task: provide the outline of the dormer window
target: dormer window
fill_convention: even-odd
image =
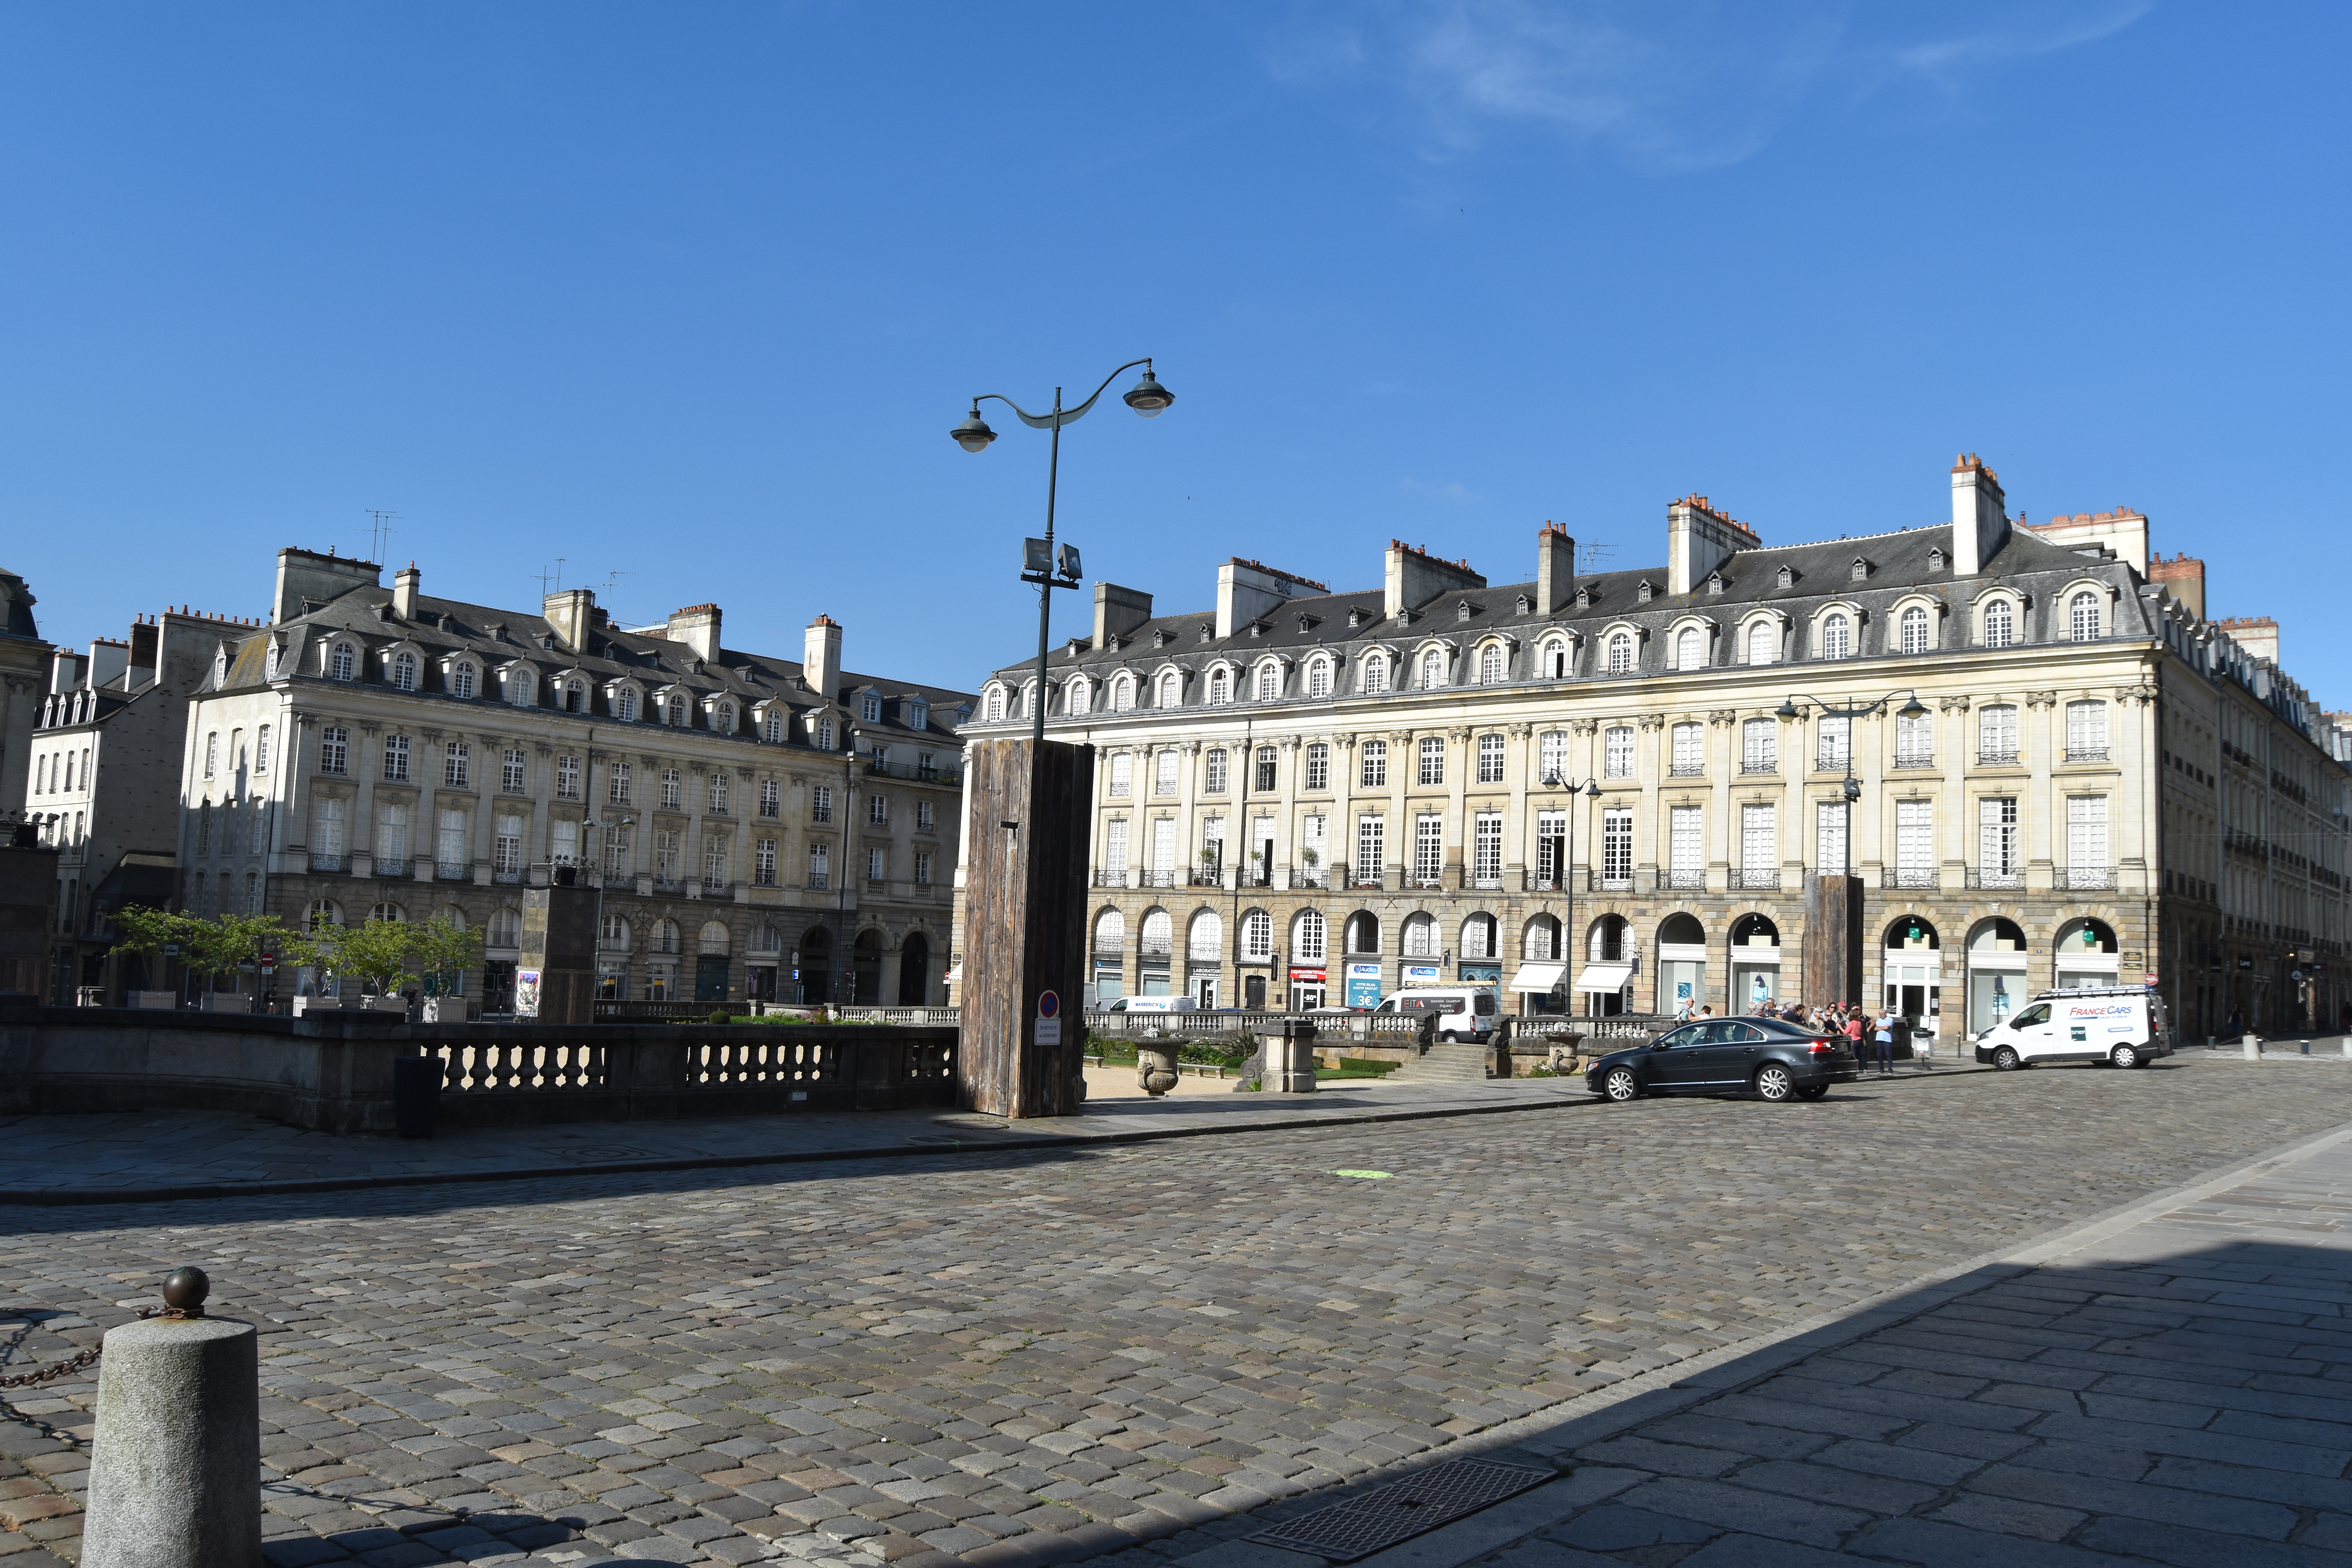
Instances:
[[[1850,569],[1850,580],[1856,582],[1865,581],[1870,576],[1872,569],[1871,563],[1865,558],[1857,557],[1853,561]]]
[[[673,693],[667,702],[667,722],[672,727],[688,727],[689,722],[689,705],[684,693]]]
[[[1779,567],[1776,577],[1777,586],[1783,590],[1790,588],[1795,584],[1797,574],[1792,567],[1785,564]]]
[[[1196,642],[1204,645],[1212,640],[1213,630],[1212,623],[1204,622],[1196,628]]]
[[[735,730],[735,710],[732,704],[722,702],[711,710],[712,728],[715,733],[732,734]]]
[[[394,656],[390,665],[390,683],[395,690],[413,691],[417,688],[418,661],[414,654],[403,650]]]
[[[1172,634],[1164,628],[1156,628],[1152,635],[1152,643],[1155,649],[1164,647],[1172,638]]]
[[[1654,595],[1654,585],[1645,578],[1638,584],[1636,592],[1638,603],[1644,604],[1651,602]]]
[[[471,700],[477,695],[478,673],[476,666],[467,661],[460,661],[452,668],[450,676],[450,689],[452,695],[459,699]]]
[[[871,693],[861,696],[859,709],[861,721],[867,723],[877,723],[881,721],[883,704],[879,696]]]
[[[217,648],[213,666],[213,684],[216,689],[225,685],[228,664],[226,649],[224,646]]]
[[[1347,625],[1349,630],[1360,629],[1364,620],[1364,613],[1360,608],[1350,606],[1347,616]]]
[[[1946,565],[1945,552],[1939,548],[1931,548],[1928,553],[1928,569],[1932,572],[1942,572]]]
[[[1726,581],[1719,572],[1710,574],[1706,581],[1706,592],[1711,596],[1719,596],[1725,592]]]
[[[265,656],[265,679],[275,680],[278,675],[282,649],[279,645],[273,641],[267,645]]]
[[[614,718],[625,722],[635,721],[637,716],[637,695],[633,688],[622,687],[614,690],[612,695]]]
[[[1524,616],[1530,613],[1533,604],[1528,595],[1521,594],[1515,598],[1515,615]]]
[[[1297,618],[1297,631],[1303,635],[1309,633],[1317,624],[1317,617],[1301,612]]]
[[[1457,623],[1467,623],[1475,613],[1475,608],[1472,603],[1466,600],[1457,601],[1456,615]]]
[[[1575,596],[1575,606],[1580,611],[1591,609],[1592,602],[1592,595],[1590,587],[1580,587],[1577,589]]]
[[[357,654],[353,645],[348,642],[338,642],[331,647],[328,661],[328,672],[332,679],[348,682],[355,679],[357,665]]]

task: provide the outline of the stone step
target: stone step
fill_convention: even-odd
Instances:
[[[1426,1082],[1483,1081],[1487,1078],[1488,1047],[1465,1042],[1436,1045],[1416,1061],[1409,1062],[1389,1076],[1391,1081]]]

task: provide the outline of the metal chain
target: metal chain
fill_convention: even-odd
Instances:
[[[0,1376],[0,1389],[26,1387],[56,1380],[96,1364],[103,1353],[103,1344],[81,1352],[72,1357],[30,1373],[13,1376]],[[181,1321],[201,1320],[205,1315],[201,1308],[186,1309],[165,1307],[142,1309],[139,1313],[140,1320],[159,1319]]]

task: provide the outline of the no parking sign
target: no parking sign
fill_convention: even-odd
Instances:
[[[1046,989],[1039,994],[1034,1031],[1034,1043],[1039,1046],[1058,1046],[1061,1042],[1061,1022],[1057,993]]]

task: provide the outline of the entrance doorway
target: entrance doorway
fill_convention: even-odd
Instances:
[[[694,1000],[698,1001],[725,1001],[728,995],[729,961],[725,954],[700,954],[697,960]]]
[[[1251,1011],[1263,1011],[1266,1004],[1266,977],[1261,974],[1250,974],[1244,978],[1244,1007]]]
[[[802,935],[796,958],[800,986],[800,999],[804,1003],[820,1004],[831,1002],[831,932],[824,926],[814,926]]]
[[[929,948],[927,937],[919,931],[908,935],[902,945],[898,996],[898,1005],[915,1007],[928,1005],[928,991]]]
[[[1219,981],[1213,977],[1202,976],[1194,978],[1193,986],[1195,1005],[1202,1010],[1214,1010],[1218,1005]]]

